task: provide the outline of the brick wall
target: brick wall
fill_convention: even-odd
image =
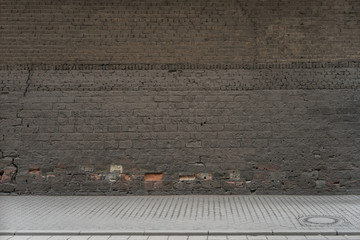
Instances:
[[[5,170],[2,176],[2,190],[22,193],[85,194],[94,193],[98,194],[197,193],[324,193],[332,192],[351,193],[359,190],[359,120],[360,113],[359,68],[342,67],[344,68],[280,69],[182,70],[83,70],[61,71],[57,70],[3,71],[2,81],[7,83],[2,90],[3,108],[6,113],[3,117],[2,163]]]
[[[0,45],[1,53],[0,64],[31,64],[93,63],[98,64],[111,63],[115,64],[124,63],[226,63],[326,61],[358,59],[360,52],[360,31],[359,24],[360,2],[356,0],[303,0],[293,1],[271,0],[228,0],[224,1],[204,0],[155,0],[150,1],[140,0],[133,1],[127,0],[120,1],[76,0],[55,1],[45,0],[1,0],[0,14]]]
[[[0,192],[24,194],[121,194],[286,194],[360,193],[360,27],[360,2],[350,0],[302,1],[152,1],[7,1],[0,0]]]

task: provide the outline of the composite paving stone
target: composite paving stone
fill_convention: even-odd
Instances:
[[[228,236],[228,240],[247,240],[249,239],[245,236]]]
[[[308,240],[325,240],[328,239],[324,236],[306,236],[304,237]],[[338,239],[342,239],[340,235]],[[296,238],[294,237],[293,237],[294,239]]]
[[[148,236],[130,236],[130,238],[128,239],[135,240],[146,240],[150,237]]]
[[[188,236],[170,236],[169,235],[168,240],[188,240]]]
[[[267,236],[267,240],[287,240],[287,237],[285,236]]]
[[[48,240],[53,236],[47,235],[43,235],[45,236],[32,236],[28,239],[31,240]],[[80,240],[87,240],[85,239],[77,239]],[[72,238],[71,240],[73,240]]]
[[[111,240],[127,240],[131,237],[129,236],[112,236],[108,239]]]
[[[90,240],[107,240],[111,237],[109,236],[93,236],[88,239]]]
[[[189,236],[188,240],[208,240],[208,236]]]
[[[68,239],[71,240],[87,240],[92,236],[72,236]]]
[[[67,240],[71,238],[71,236],[53,236],[48,240]]]
[[[265,236],[250,236],[249,235],[248,240],[267,240],[267,237]]]
[[[207,240],[227,240],[227,237],[225,236],[208,236]]]
[[[31,236],[13,236],[13,237],[9,239],[13,240],[26,240],[30,239]]]
[[[344,236],[325,236],[327,240],[345,240],[348,239]]]
[[[150,237],[146,240],[167,240],[168,238],[168,236],[148,236]]]

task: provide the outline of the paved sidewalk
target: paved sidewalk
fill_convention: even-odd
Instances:
[[[119,236],[142,235],[151,236],[158,235],[169,236],[173,235],[184,236],[243,236],[247,235],[280,236],[314,236],[318,235],[339,237],[345,235],[351,236],[360,235],[360,196],[203,196],[191,195],[187,196],[128,196],[124,197],[106,196],[89,197],[61,196],[0,196],[0,234],[5,235],[14,235],[19,236],[43,234],[52,235],[82,235],[86,236],[97,235]]]
[[[97,236],[84,235],[80,236],[0,236],[0,240],[360,240],[359,236],[339,236],[341,235],[333,236],[318,236],[320,235],[312,236],[113,236],[107,235]]]

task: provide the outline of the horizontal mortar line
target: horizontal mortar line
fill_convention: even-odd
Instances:
[[[170,141],[168,140],[177,141],[181,141],[185,140],[188,141],[188,138],[183,138],[175,140],[172,138],[162,138],[162,139],[154,137],[155,138],[134,138],[118,139],[114,139],[92,140],[79,140],[57,139],[32,139],[32,141],[41,142],[49,142],[47,141],[56,142],[83,142],[98,143],[106,141],[128,141],[126,140],[133,141],[135,140],[140,141],[152,141],[156,140],[161,141]],[[240,140],[238,141],[245,140],[274,140],[291,139],[295,140],[296,139],[300,139],[300,137],[286,138],[282,137],[276,138],[261,137],[255,138],[248,138],[244,137],[240,138],[236,137],[231,138],[231,137],[227,138],[213,137],[215,138],[210,138],[211,141],[212,139],[219,140],[235,140],[233,141]],[[314,137],[305,139],[321,139],[325,140],[329,139],[333,139],[333,137]],[[32,134],[27,134],[27,136],[32,136],[37,135],[40,133],[36,133]],[[193,140],[196,141],[208,141],[206,140],[200,139],[198,140]],[[193,133],[205,133],[203,132],[190,132]],[[116,135],[116,133],[109,133],[107,134],[112,134]],[[186,132],[178,132],[183,134]],[[93,132],[87,132],[90,134]],[[352,140],[356,139],[360,139],[358,138],[355,138]],[[334,146],[338,146],[335,143]],[[294,147],[298,147],[296,144]],[[195,147],[189,147],[192,148],[197,148]],[[349,146],[354,146],[353,144]],[[215,132],[210,132],[213,133]],[[59,133],[62,134],[64,133]]]
[[[182,69],[186,70],[205,69],[203,70],[212,69],[265,69],[291,69],[324,68],[335,67],[339,68],[360,67],[360,62],[357,60],[351,60],[328,61],[309,61],[287,62],[267,62],[249,63],[245,62],[235,63],[129,63],[99,64],[84,63],[80,64],[72,63],[42,64],[33,64],[29,63],[21,64],[0,64],[0,70],[17,69],[30,70],[171,70]]]
[[[87,140],[68,140],[47,139],[43,140],[31,140],[37,142],[44,142],[48,143],[49,142],[56,143],[77,142],[102,143],[112,141],[116,142],[119,141],[126,141],[124,140],[116,140],[118,139],[110,140],[105,139],[97,141]],[[212,138],[209,140],[215,140],[219,141],[224,140],[233,140],[233,142],[244,140],[281,140],[285,139],[288,140],[292,139],[295,140],[300,139],[295,137],[293,138],[240,138],[242,139],[234,138]],[[178,142],[184,141],[185,139],[173,140],[172,138],[164,139],[153,138],[149,139],[135,138],[137,139],[125,139],[127,140],[136,142],[139,141],[167,141],[172,140]],[[187,148],[206,148],[223,149],[227,149],[247,147],[253,147],[253,145],[249,146],[227,147],[214,147],[210,146],[206,147],[205,146],[197,147],[186,147]],[[329,144],[326,146],[333,146],[334,149],[340,149],[344,147],[355,147],[352,141],[348,146],[344,145],[343,147],[336,147],[339,145],[333,144],[334,145]],[[314,137],[305,139],[309,140],[315,139],[330,140],[334,138],[320,138]],[[280,148],[290,148],[299,147],[295,143],[294,145],[283,146]],[[133,147],[129,147],[135,149],[160,149],[158,148],[153,148]],[[92,151],[105,150],[105,149],[88,149],[85,151]],[[117,147],[112,150],[119,149],[124,149],[128,147]],[[184,147],[175,147],[180,149],[185,148],[185,145]],[[174,147],[167,148],[162,149],[171,149],[176,148]],[[60,149],[63,150],[76,150],[74,149]],[[38,150],[43,149],[30,148],[34,150]],[[197,141],[205,141],[201,139]],[[358,139],[360,138],[356,138],[356,140]]]
[[[227,95],[234,98],[225,101],[219,98],[219,101],[211,100],[208,101],[204,100],[200,101],[195,99],[192,101],[169,100],[169,99],[161,101],[146,99],[139,99],[138,101],[128,102],[123,102],[123,105],[117,105],[119,106],[134,105],[143,104],[143,101],[149,101],[148,104],[153,106],[156,109],[169,109],[173,110],[175,109],[170,107],[166,108],[161,108],[156,105],[168,104],[169,105],[179,105],[187,104],[191,105],[206,104],[224,105],[237,103],[241,107],[245,109],[242,104],[246,102],[247,103],[252,100],[250,95],[242,96],[244,95]],[[122,99],[114,97],[92,96],[91,97],[83,96],[84,101],[78,101],[72,102],[66,101],[55,101],[49,102],[49,100],[57,99],[61,100],[61,97],[55,97],[47,96],[49,97],[40,96],[38,97],[27,97],[26,103],[30,105],[35,104],[44,104],[49,106],[52,105],[65,104],[66,106],[77,105],[88,105],[93,106],[99,104],[109,104],[109,100],[118,101],[124,101]],[[74,112],[79,111],[84,112],[99,111],[97,110],[86,110],[88,109],[77,110],[62,108],[52,108],[48,110],[57,111],[72,111]],[[272,100],[271,98],[272,104],[277,103],[298,104],[300,108],[302,106],[299,102],[292,101],[292,102],[281,100]],[[341,109],[350,109],[357,108],[354,106],[348,107],[344,107],[342,105],[329,107],[330,110]],[[94,99],[104,98],[103,101],[91,102],[93,103],[89,104],[84,100]],[[190,107],[182,107],[177,109],[193,110],[194,109],[207,109],[205,108],[197,108],[188,106]],[[232,109],[238,109],[233,107],[228,109],[225,105],[223,108],[218,107],[217,110]],[[329,104],[329,101],[315,101],[319,104]],[[105,109],[101,111],[112,112],[117,113],[122,111],[110,110]],[[358,104],[360,102],[356,100],[349,100],[350,103]],[[9,99],[14,102],[10,102],[7,103],[17,105],[18,103],[14,101],[16,99]],[[177,97],[181,98],[185,98],[189,96],[182,96],[178,95]],[[336,114],[353,114],[351,113],[333,113]],[[275,110],[279,108],[273,107],[274,108],[267,108]],[[144,105],[147,107],[141,109],[147,109],[148,105]],[[29,109],[23,109],[20,111],[25,111]],[[267,101],[269,100],[263,99],[261,101]],[[285,95],[288,97],[293,95]],[[257,99],[258,103],[261,99]],[[217,97],[217,94],[212,96]],[[334,104],[338,102],[333,101]],[[130,110],[126,109],[125,112]],[[112,117],[111,115],[106,117]],[[146,115],[141,117],[147,117]],[[151,95],[147,95],[150,97]]]
[[[129,131],[125,128],[129,128],[141,126],[196,126],[204,129],[215,126],[230,127],[239,127],[252,128],[250,129],[240,129],[243,131],[254,131],[253,127],[259,124],[268,124],[273,127],[270,129],[264,129],[258,128],[262,131],[273,131],[274,127],[303,127],[298,130],[315,129],[330,128],[332,127],[325,124],[330,124],[336,126],[340,126],[344,124],[353,125],[359,125],[360,121],[355,120],[351,121],[333,121],[330,119],[324,122],[321,127],[313,127],[313,122],[304,124],[298,116],[307,113],[299,112],[296,118],[288,118],[289,120],[295,120],[299,121],[292,124],[276,124],[277,119],[270,119],[273,121],[258,121],[253,125],[246,125],[253,120],[255,121],[259,119],[254,117],[268,117],[269,115],[225,115],[208,115],[204,116],[200,115],[195,118],[206,122],[180,121],[179,120],[192,120],[193,115],[189,114],[189,116],[185,117],[183,115],[178,117],[159,117],[152,115],[148,115],[144,117],[131,116],[109,117],[104,116],[100,117],[89,116],[69,117],[27,117],[23,116],[12,119],[22,119],[27,122],[24,124],[11,124],[11,126],[25,126],[32,123],[32,127],[46,126],[59,127],[77,127],[86,125],[88,127],[123,127],[125,132],[136,132],[136,130]],[[88,118],[105,121],[103,120],[114,119],[113,122],[117,121],[116,123],[110,124],[96,124],[89,122],[79,122],[75,124],[70,123],[68,124],[62,124],[55,120],[63,121],[66,120],[72,121],[73,120],[85,119]],[[207,118],[218,118],[225,117],[237,118],[239,121],[242,120],[242,122],[234,123],[206,123]],[[140,122],[136,124],[130,124],[125,121],[128,119],[134,120],[132,122],[139,120],[146,120],[149,118],[160,120],[178,120],[172,122],[165,122],[163,121],[158,123],[149,121],[144,122]],[[360,111],[358,114],[342,114],[322,115],[325,116],[334,116],[338,117],[350,115],[356,117],[354,116],[360,115]],[[42,124],[31,121],[36,119],[42,121],[42,120],[55,121]],[[153,131],[151,132],[171,132],[173,131]],[[314,118],[312,121],[323,120]],[[11,118],[2,118],[9,121]],[[223,131],[229,131],[231,130],[220,129]],[[243,121],[247,121],[245,125]],[[214,131],[216,129],[210,129],[210,130]],[[276,113],[270,113],[273,114],[280,114]],[[120,130],[116,130],[115,132]]]
[[[122,92],[120,93],[135,93],[144,91],[155,92],[159,93],[160,92],[189,92],[194,93],[192,92],[203,93],[209,93],[209,91],[224,92],[255,92],[274,91],[278,92],[283,91],[291,92],[304,91],[338,91],[342,90],[353,91],[357,91],[360,87],[360,83],[359,86],[352,86],[340,88],[330,87],[332,88],[307,88],[305,87],[301,88],[297,88],[271,89],[273,88],[265,89],[227,89],[229,90],[219,89],[198,90],[188,89],[175,90],[173,89],[143,89],[135,90],[131,89],[127,90],[108,90],[104,89],[100,90],[83,90],[79,91],[74,88],[69,90],[60,89],[47,91],[37,90],[35,91],[31,89],[28,90],[28,94],[31,93],[40,93],[44,94],[56,92],[67,93],[71,93],[75,92],[77,93],[82,92],[91,93],[95,92],[114,93]],[[9,93],[19,93],[23,94],[23,91],[13,90],[0,90],[0,95],[2,92]],[[22,98],[27,98],[26,96]],[[52,96],[55,97],[57,96]],[[95,97],[97,96],[92,96]]]
[[[205,131],[200,129],[198,130],[185,131],[181,130],[175,132],[173,131],[143,131],[139,130],[133,131],[108,131],[104,132],[90,131],[61,131],[53,132],[55,131],[46,132],[48,131],[34,132],[25,132],[21,134],[24,136],[38,135],[45,134],[65,134],[63,133],[72,134],[96,134],[100,135],[107,134],[120,134],[124,135],[127,134],[131,135],[140,134],[154,134],[152,135],[161,134],[203,134],[201,133],[210,134],[222,134],[226,133],[237,134],[245,133],[247,134],[251,133],[264,132],[274,135],[273,137],[270,137],[265,134],[260,134],[260,136],[252,137],[250,138],[245,136],[233,137],[217,137],[215,138],[228,139],[233,139],[235,138],[240,140],[245,139],[298,139],[298,136],[291,136],[291,134],[300,133],[305,136],[304,134],[309,134],[313,135],[314,131],[317,133],[321,133],[324,129],[315,129],[307,128],[305,129],[301,129],[297,131],[281,130],[274,129],[268,130],[243,130],[239,129],[229,130],[211,130]],[[343,130],[338,132],[330,129],[329,131],[333,134],[343,134],[343,138],[347,138],[350,136],[344,134],[353,133],[355,132],[350,130],[346,131]],[[333,139],[334,136],[328,136],[324,137],[318,136],[314,136],[307,139]],[[123,139],[119,138],[115,140],[133,140],[139,138],[131,138],[133,139],[125,138]],[[29,128],[35,128],[48,125],[37,125]],[[284,136],[275,137],[276,135],[283,134],[284,133],[289,133]],[[160,140],[170,140],[167,138],[155,138]],[[154,138],[145,138],[142,140],[153,140]],[[58,139],[60,140],[52,139],[55,141],[65,141],[62,139]],[[199,141],[204,139],[190,139],[194,141],[198,140]],[[266,137],[261,138],[261,135],[266,135]],[[37,139],[37,141],[44,141],[41,139]],[[102,140],[92,140],[95,141],[104,141]],[[20,126],[26,129],[28,127]],[[288,126],[291,127],[298,127],[296,126]],[[155,126],[150,124],[149,126]],[[73,140],[76,141],[81,141],[79,140]],[[252,128],[251,126],[248,128]],[[355,137],[356,139],[359,137]]]
[[[321,91],[340,90],[356,90],[360,88],[360,83],[359,86],[337,87],[322,88],[318,87],[312,87],[308,88],[307,86],[296,88],[290,87],[292,88],[281,88],[283,89],[275,88],[267,88],[245,89],[230,89],[226,90],[218,89],[214,89],[202,90],[205,92],[212,91],[233,92],[237,91],[238,92],[247,92],[254,91],[252,92],[259,91],[259,92],[266,91],[300,91],[298,90],[307,91],[313,91],[317,90]],[[42,92],[40,93],[49,92],[78,92],[76,93],[83,92],[116,92],[116,90],[98,89],[76,90],[76,88],[74,88],[70,90],[63,89],[49,90],[44,91],[40,90],[35,91],[31,89],[28,90],[28,93],[33,92]],[[175,90],[163,89],[150,89],[128,90],[120,90],[118,91],[125,92],[137,92],[144,91],[165,92],[169,92],[173,91],[182,92],[198,92],[197,90],[189,89],[190,87],[191,89],[191,85],[188,89]],[[11,92],[13,91],[4,91],[7,92]],[[13,92],[18,92],[19,91],[15,91]]]
[[[78,140],[56,139],[46,139],[42,140],[36,139],[30,139],[34,142],[58,143],[77,142],[82,143],[80,142],[95,143],[100,143],[112,141],[116,142],[120,141],[131,141],[135,142],[142,141],[166,141],[179,142],[188,141],[187,138],[177,139],[179,140],[174,140],[171,138],[161,139],[154,137],[155,138],[147,139],[143,138],[125,139],[123,140],[119,139],[89,140]],[[295,138],[210,138],[211,141],[216,140],[216,141],[227,140],[231,140],[234,142],[244,140],[281,140],[285,139],[287,140],[291,139],[296,140],[301,138],[293,137]],[[127,148],[142,149],[160,149],[158,148],[153,148],[131,147],[120,147],[122,146],[113,149],[123,149]],[[185,147],[188,148],[207,148],[222,149],[223,147],[215,147],[207,146],[209,147],[202,146],[200,147]],[[308,140],[315,139],[330,140],[334,138],[322,138],[314,137],[312,138],[305,138]],[[294,144],[295,145],[284,146],[288,148],[294,148],[299,146]],[[240,148],[245,146],[240,146],[238,147],[224,147],[226,148]],[[349,143],[348,147],[353,147],[354,145],[351,141],[351,144]],[[206,142],[207,140],[201,139],[196,141]],[[172,148],[184,148],[185,146],[181,147],[169,147]],[[334,148],[339,145],[333,144]],[[86,151],[96,150],[94,149],[90,149]],[[61,149],[64,150],[72,150],[70,149]],[[359,139],[360,138],[356,138],[352,140]],[[168,147],[163,149],[169,149]],[[327,146],[332,146],[328,144]],[[280,148],[285,148],[283,146]],[[30,149],[35,149],[34,147]],[[34,136],[34,134],[30,136]],[[343,146],[346,147],[346,145]],[[97,149],[100,150],[102,149]]]

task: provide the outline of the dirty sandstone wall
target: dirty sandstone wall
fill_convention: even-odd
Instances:
[[[304,0],[300,1],[260,0],[194,1],[190,0],[124,1],[45,1],[10,1],[0,0],[0,192],[24,194],[122,194],[293,194],[360,193],[360,0]]]

